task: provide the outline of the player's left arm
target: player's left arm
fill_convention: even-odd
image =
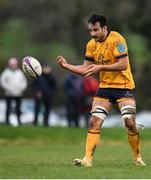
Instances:
[[[122,71],[127,69],[128,63],[128,58],[126,57],[125,57],[118,59],[119,60],[115,63],[110,65],[99,65],[93,64],[88,66],[88,71],[85,72],[85,76],[89,76],[96,73],[100,71]]]
[[[128,63],[128,58],[127,45],[124,39],[119,39],[116,43],[115,41],[114,50],[113,48],[113,53],[116,59],[116,62],[110,65],[102,65],[102,67],[100,67],[100,70],[105,71],[122,71],[127,69]]]
[[[128,57],[124,57],[119,59],[118,60],[116,63],[109,65],[105,65],[103,66],[102,64],[102,68],[101,66],[100,70],[105,71],[122,71],[127,69],[128,63]]]
[[[93,64],[89,66],[88,65],[89,70],[85,72],[85,76],[89,76],[96,73],[100,71],[122,71],[127,69],[128,63],[128,58],[127,47],[125,43],[123,42],[118,42],[115,46],[115,48],[113,52],[115,57],[116,57],[116,62],[112,64],[108,65],[104,65],[100,64],[100,65]]]

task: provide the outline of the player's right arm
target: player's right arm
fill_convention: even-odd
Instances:
[[[89,68],[88,67],[93,64],[94,64],[93,53],[94,48],[94,44],[92,40],[90,40],[87,45],[86,48],[85,59],[83,64],[81,65],[75,65],[69,64],[65,58],[61,56],[58,56],[57,58],[58,62],[62,68],[66,69],[72,72],[77,74],[82,75],[84,76],[85,74],[85,72],[87,72]]]
[[[61,67],[68,70],[72,72],[80,75],[84,75],[87,70],[88,72],[88,66],[94,63],[86,60],[85,60],[83,64],[81,65],[75,65],[69,64],[65,58],[61,56],[58,56],[57,59],[58,62]]]

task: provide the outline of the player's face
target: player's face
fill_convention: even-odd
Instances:
[[[107,27],[103,26],[105,27],[101,27],[99,22],[94,23],[96,24],[88,23],[88,28],[92,37],[92,39],[93,37],[96,42],[100,42],[104,40],[106,35],[105,34],[105,28]]]

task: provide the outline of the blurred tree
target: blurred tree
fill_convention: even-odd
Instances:
[[[151,108],[150,109],[151,105],[151,91],[150,87],[151,81],[151,61],[148,61],[148,63],[144,65],[144,67],[141,78],[139,83],[141,87],[141,90],[138,91],[140,91],[139,93],[140,99],[139,97],[138,105],[139,109],[144,110],[150,110]]]
[[[147,64],[150,60],[150,53],[148,48],[147,41],[144,37],[138,34],[131,33],[130,32],[128,36],[127,34],[128,44],[131,56],[131,59],[133,59],[133,65],[135,72],[135,78],[138,83],[142,74],[143,69],[146,63]]]
[[[147,45],[147,40],[142,36],[138,34],[131,33],[127,36],[128,42],[129,45],[128,45],[130,53],[130,57],[134,71],[134,76],[136,84],[137,92],[138,109],[144,109],[144,102],[142,105],[142,100],[144,97],[144,96],[148,90],[148,88],[144,88],[145,87],[143,82],[142,82],[144,78],[145,77],[145,80],[147,78],[148,83],[151,82],[151,77],[147,76],[146,78],[145,75],[146,77],[144,70],[146,67],[146,65],[150,64],[150,57],[151,55]],[[145,84],[146,86],[147,87],[148,85],[149,84]]]
[[[31,40],[30,33],[26,28],[26,24],[27,25],[24,20],[18,19],[12,19],[6,23],[2,33],[0,35],[0,47],[1,45],[0,52],[1,57],[4,61],[4,59],[7,59],[12,56],[17,56],[17,57],[22,55],[28,52],[28,48],[30,44]]]

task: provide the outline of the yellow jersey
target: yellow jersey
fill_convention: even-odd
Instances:
[[[110,31],[106,39],[102,42],[97,42],[93,39],[90,40],[87,45],[86,49],[85,60],[91,61],[95,63],[96,64],[109,65],[117,62],[119,58],[126,57],[127,55],[128,61],[128,66],[126,70],[120,71],[100,71],[99,74],[99,83],[100,81],[99,87],[104,88],[116,88],[127,89],[131,89],[135,88],[135,86],[133,78],[131,71],[128,55],[128,48],[125,40],[118,32],[112,31]]]

